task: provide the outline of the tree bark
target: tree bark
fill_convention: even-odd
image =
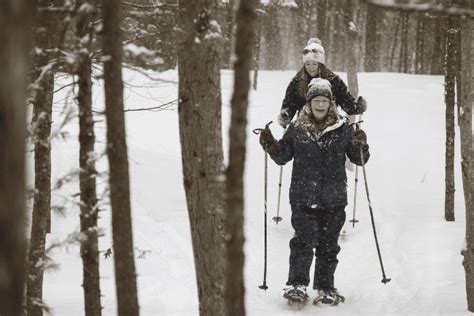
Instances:
[[[256,17],[255,10],[257,6],[257,0],[241,0],[237,14],[236,61],[234,65],[234,89],[231,101],[232,110],[229,134],[229,164],[226,171],[226,242],[226,281],[225,293],[226,315],[245,315],[244,289],[244,263],[245,259],[244,248],[244,193],[243,178],[245,165],[248,95],[250,86],[249,73],[251,67],[252,53],[252,47],[254,42]]]
[[[94,152],[95,137],[93,116],[92,111],[92,92],[91,69],[91,60],[89,56],[89,51],[91,40],[93,35],[91,22],[94,12],[90,12],[88,8],[94,8],[87,0],[83,2],[83,6],[88,6],[79,10],[77,23],[78,49],[79,60],[78,71],[78,83],[79,89],[78,93],[79,121],[79,143],[80,147],[79,158],[79,164],[81,171],[79,176],[80,188],[80,221],[81,233],[85,236],[81,241],[81,248],[80,252],[83,264],[83,281],[85,316],[100,316],[102,308],[101,303],[99,261],[98,240],[98,230],[97,223],[98,215],[96,185],[96,174]],[[82,43],[81,39],[88,34],[90,39],[85,43]]]
[[[367,7],[366,34],[366,39],[365,62],[365,71],[369,72],[378,71],[378,63],[376,50],[377,44],[377,35],[376,10],[375,6],[368,2]]]
[[[359,38],[358,33],[358,26],[356,23],[357,19],[358,5],[358,1],[352,0],[347,0],[346,5],[347,10],[348,14],[346,21],[348,44],[349,45],[347,54],[348,58],[347,63],[347,72],[348,86],[350,94],[356,98],[357,98],[358,94],[358,79],[357,75],[358,65],[358,42]],[[356,28],[351,28],[350,23],[352,23]]]
[[[415,58],[415,73],[417,74],[424,73],[424,48],[425,26],[425,13],[421,12],[417,13],[416,35]]]
[[[109,176],[112,216],[113,244],[118,315],[130,316],[139,315],[136,280],[130,199],[129,170],[124,114],[122,71],[121,63],[122,59],[122,49],[120,24],[121,8],[117,1],[109,0],[104,0],[102,9],[103,19],[104,82],[107,128],[107,152],[110,171]]]
[[[468,310],[474,313],[474,218],[472,177],[473,173],[473,151],[472,122],[472,102],[474,101],[472,87],[473,82],[472,77],[472,65],[471,61],[472,55],[471,46],[473,22],[469,18],[463,17],[461,20],[461,71],[459,81],[462,82],[461,87],[461,94],[459,100],[461,104],[461,114],[459,119],[461,144],[461,165],[465,205],[466,211],[466,248],[463,252],[464,257],[463,264],[465,269],[466,283],[466,291]]]
[[[200,315],[221,315],[225,314],[224,297],[224,272],[225,256],[223,196],[224,192],[224,172],[221,121],[221,98],[219,64],[221,44],[219,39],[211,35],[218,32],[213,21],[216,15],[217,0],[198,0],[194,1],[183,0],[179,2],[180,28],[183,34],[179,45],[178,55],[179,93],[179,103],[178,108],[184,184],[191,230],[199,299]]]
[[[0,42],[2,46],[0,53],[0,75],[2,84],[0,86],[0,228],[0,314],[6,316],[14,316],[23,314],[24,283],[25,279],[26,244],[25,223],[26,214],[25,203],[25,132],[26,115],[25,111],[27,66],[28,53],[30,49],[31,31],[31,15],[29,3],[23,0],[5,0],[0,2]]]
[[[258,79],[258,75],[260,62],[260,54],[262,26],[263,14],[266,14],[264,13],[258,13],[255,18],[254,25],[255,30],[255,34],[252,36],[254,40],[254,47],[252,57],[253,55],[253,67],[254,71],[253,80],[253,85],[252,85],[254,90],[257,90]]]
[[[447,45],[446,44],[446,31],[447,33],[446,20],[447,20],[445,16],[437,16],[435,19],[435,31],[434,45],[431,57],[431,75],[440,75],[443,73],[441,65],[446,53],[447,55],[446,49]]]
[[[448,221],[454,221],[455,217],[454,210],[454,195],[455,191],[454,170],[454,150],[455,128],[454,112],[455,106],[455,76],[456,72],[455,67],[455,56],[456,52],[455,41],[455,33],[448,30],[446,34],[447,38],[447,52],[445,62],[445,85],[446,123],[446,141],[445,164],[445,219]]]
[[[328,42],[327,21],[328,21],[327,16],[327,10],[329,5],[327,1],[328,0],[319,0],[317,4],[317,36],[321,41],[323,46],[328,45],[327,40]],[[308,34],[306,40],[308,40],[309,34],[311,31],[311,25],[309,25],[307,30]]]
[[[31,81],[36,83],[33,98],[33,113],[32,126],[33,124],[35,190],[32,216],[27,280],[26,284],[27,310],[27,315],[43,315],[43,282],[45,251],[46,235],[51,229],[51,142],[50,138],[51,134],[52,108],[54,81],[54,74],[52,68],[42,74],[44,67],[49,67],[50,55],[45,51],[53,46],[52,39],[56,27],[53,21],[55,21],[49,13],[41,10],[50,4],[46,0],[36,0],[35,5],[36,13],[35,22],[35,46],[40,49],[35,51],[33,59],[33,68]]]

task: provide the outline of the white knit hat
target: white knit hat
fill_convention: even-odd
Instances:
[[[313,78],[309,84],[308,86],[309,88],[306,97],[307,102],[309,102],[314,98],[318,96],[324,96],[331,100],[333,99],[333,93],[332,95],[331,85],[329,81],[325,79],[317,78]]]
[[[325,51],[320,40],[317,38],[310,38],[307,43],[307,46],[304,48],[303,53],[303,62],[310,61],[314,61],[318,62],[322,64],[325,64]]]

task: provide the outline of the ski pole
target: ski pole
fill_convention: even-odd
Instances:
[[[350,221],[352,224],[354,229],[355,226],[355,223],[360,222],[355,218],[356,210],[357,195],[358,177],[358,165],[355,164],[355,178],[354,193],[353,212],[353,217]],[[358,128],[361,121],[360,122],[356,124],[356,128]],[[357,121],[357,116],[355,116],[355,121]],[[361,114],[360,117],[361,119]]]
[[[282,181],[283,166],[280,167],[279,184],[278,194],[277,209],[277,216],[273,217],[273,221],[277,222],[275,223],[278,224],[281,220],[282,222],[283,218],[279,216],[280,206],[281,193]]]
[[[358,175],[358,167],[359,166],[355,165],[355,178],[354,195],[353,212],[353,217],[350,221],[352,224],[354,229],[355,226],[355,223],[359,222],[356,218],[355,220],[356,207],[357,193]]]
[[[280,167],[279,182],[278,194],[277,207],[277,214],[273,219],[276,223],[277,225],[281,220],[282,222],[283,218],[279,216],[280,206],[281,194],[282,182],[283,166]]]
[[[268,156],[266,152],[264,152],[264,267],[263,284],[259,286],[259,288],[265,290],[269,288],[266,284],[267,266],[267,186],[268,180],[267,182],[268,176]],[[253,129],[253,133],[257,135],[263,130],[261,129]],[[264,126],[266,130],[272,122],[272,120]]]
[[[364,159],[362,146],[360,146],[360,152],[362,164],[362,167],[364,178],[366,193],[367,196],[370,213],[372,226],[378,255],[379,261],[381,268],[383,279],[380,281],[385,284],[389,282],[390,282],[391,279],[386,277],[383,264],[381,253],[377,237],[375,224],[372,207],[370,198],[368,185],[365,167],[365,163]]]

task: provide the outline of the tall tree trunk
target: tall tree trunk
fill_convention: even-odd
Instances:
[[[48,67],[50,57],[46,50],[52,47],[52,34],[55,27],[50,12],[40,10],[49,6],[49,1],[39,0],[35,1],[36,9],[36,23],[35,46],[40,50],[35,50],[32,81],[36,81],[33,103],[33,116],[32,123],[34,127],[34,152],[35,190],[32,214],[29,256],[28,261],[28,276],[26,285],[27,305],[27,315],[43,315],[42,297],[43,293],[43,282],[45,251],[46,235],[50,231],[51,209],[51,133],[52,107],[54,83],[54,74],[51,68],[43,73],[44,67]]]
[[[94,151],[95,138],[92,104],[91,60],[89,56],[89,49],[93,34],[91,22],[94,12],[94,7],[88,1],[84,1],[78,15],[77,27],[79,63],[78,70],[78,84],[79,88],[78,95],[79,117],[79,143],[80,147],[79,160],[79,164],[81,171],[79,176],[80,186],[80,197],[81,201],[80,206],[80,221],[81,233],[86,237],[81,240],[81,256],[83,263],[83,281],[85,316],[101,316],[100,282],[98,240],[98,230],[97,223],[98,215],[96,185],[96,175]],[[88,34],[89,38],[88,43],[82,43],[81,39]]]
[[[455,217],[454,210],[454,195],[455,191],[454,170],[454,150],[455,128],[454,112],[455,104],[455,76],[456,72],[455,57],[456,53],[455,38],[455,33],[448,30],[446,34],[447,38],[447,52],[445,62],[445,93],[446,115],[446,141],[445,164],[445,219],[448,221],[454,221]]]
[[[229,0],[226,5],[226,17],[225,36],[228,41],[228,45],[226,45],[224,52],[224,65],[230,69],[232,67],[231,62],[232,64],[231,57],[233,52],[232,49],[234,46],[235,37],[234,34],[234,24],[235,0]]]
[[[129,183],[129,172],[124,113],[122,71],[122,49],[120,24],[121,8],[117,1],[109,0],[103,0],[103,50],[105,58],[104,65],[104,78],[107,132],[107,150],[110,172],[109,177],[112,214],[113,244],[118,315],[127,316],[139,315],[134,254]]]
[[[226,231],[227,235],[226,252],[226,268],[225,293],[226,315],[245,315],[244,292],[244,261],[245,257],[243,248],[244,242],[244,193],[243,178],[245,165],[248,95],[250,86],[249,73],[251,67],[252,53],[252,48],[254,41],[257,0],[241,0],[237,14],[236,61],[234,65],[234,89],[231,101],[232,110],[229,134],[229,164],[226,171]]]
[[[267,68],[272,70],[276,70],[281,69],[282,59],[282,51],[281,34],[278,17],[278,9],[277,4],[273,1],[266,5],[266,14],[262,17],[263,21],[262,30],[265,34],[266,46],[270,53],[268,54],[267,63]]]
[[[409,16],[408,12],[404,11],[400,11],[401,17],[401,32],[400,51],[399,68],[399,72],[403,73],[407,73],[408,71],[408,26]]]
[[[440,75],[443,73],[441,65],[443,64],[443,60],[445,56],[446,50],[447,44],[446,46],[447,18],[444,16],[437,16],[435,19],[435,26],[434,35],[435,33],[434,41],[434,45],[432,53],[431,64],[431,75]]]
[[[328,22],[327,15],[327,10],[329,5],[326,0],[319,0],[317,4],[317,36],[322,42],[323,47],[328,45],[327,40],[328,42],[327,20]],[[307,31],[310,32],[310,30]],[[306,40],[308,39],[307,37]]]
[[[377,17],[376,13],[376,7],[370,3],[368,3],[367,6],[366,34],[366,39],[365,62],[365,71],[369,72],[378,71],[378,63],[376,50],[377,44],[377,25],[376,21]]]
[[[358,65],[358,42],[359,38],[358,33],[357,16],[358,8],[357,10],[358,1],[352,0],[346,0],[346,6],[348,15],[346,17],[346,22],[345,24],[347,28],[348,48],[347,57],[347,71],[348,87],[350,92],[352,96],[357,97],[359,88],[358,87],[358,79],[357,75]]]
[[[465,269],[466,281],[466,289],[468,310],[474,313],[474,218],[473,195],[473,171],[474,167],[473,156],[473,144],[474,139],[472,136],[472,102],[474,101],[473,92],[473,85],[474,81],[472,78],[473,73],[471,60],[472,56],[471,44],[474,24],[468,17],[461,18],[461,72],[459,80],[461,83],[461,94],[459,100],[461,103],[460,127],[461,147],[461,162],[463,185],[466,213],[466,248],[463,252],[464,257],[463,264]]]
[[[253,58],[253,67],[254,71],[253,80],[253,90],[257,90],[258,79],[258,75],[260,63],[260,54],[262,26],[263,16],[261,15],[266,13],[262,13],[260,12],[256,14],[256,15],[254,23],[255,31],[255,35],[251,36],[254,38],[254,47],[252,56]]]
[[[424,47],[425,27],[425,12],[418,12],[417,15],[416,34],[415,59],[415,73],[418,74],[424,73]]]
[[[400,9],[398,12],[398,20],[397,18],[395,33],[393,38],[393,42],[390,55],[389,70],[392,71],[393,71],[393,65],[395,58],[395,53],[398,41],[400,30],[403,18],[402,12]]]
[[[295,27],[296,31],[296,37],[295,35],[296,42],[296,46],[300,51],[307,41],[309,36],[309,32],[306,17],[306,5],[307,5],[305,0],[294,0],[297,5],[296,23]],[[319,19],[319,11],[318,9],[318,21]]]
[[[199,299],[200,315],[221,315],[225,314],[224,297],[224,270],[225,258],[223,218],[224,171],[221,126],[221,101],[219,64],[221,44],[219,40],[209,35],[219,31],[211,21],[216,17],[217,0],[199,0],[193,1],[179,0],[180,27],[183,35],[179,44],[178,56],[179,92],[179,122],[184,184],[191,230]]]
[[[23,311],[23,306],[26,252],[25,219],[25,127],[26,120],[25,113],[27,60],[30,47],[31,31],[31,13],[26,0],[5,0],[0,2],[0,42],[3,46],[0,50],[0,75],[2,84],[0,84],[0,224],[0,315],[11,316],[21,315]]]

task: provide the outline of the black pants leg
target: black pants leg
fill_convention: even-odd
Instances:
[[[344,224],[346,216],[344,206],[328,209],[318,209],[316,213],[318,230],[317,228],[316,247],[316,263],[313,289],[334,289],[334,275],[338,262],[337,255],[341,249],[338,243],[339,234]]]
[[[290,241],[289,275],[288,278],[287,285],[303,285],[308,286],[310,282],[309,272],[313,259],[314,254],[313,250],[315,246],[318,226],[317,223],[317,218],[315,214],[315,210],[308,207],[296,205],[292,205],[292,211],[291,222],[295,232],[294,236]]]

